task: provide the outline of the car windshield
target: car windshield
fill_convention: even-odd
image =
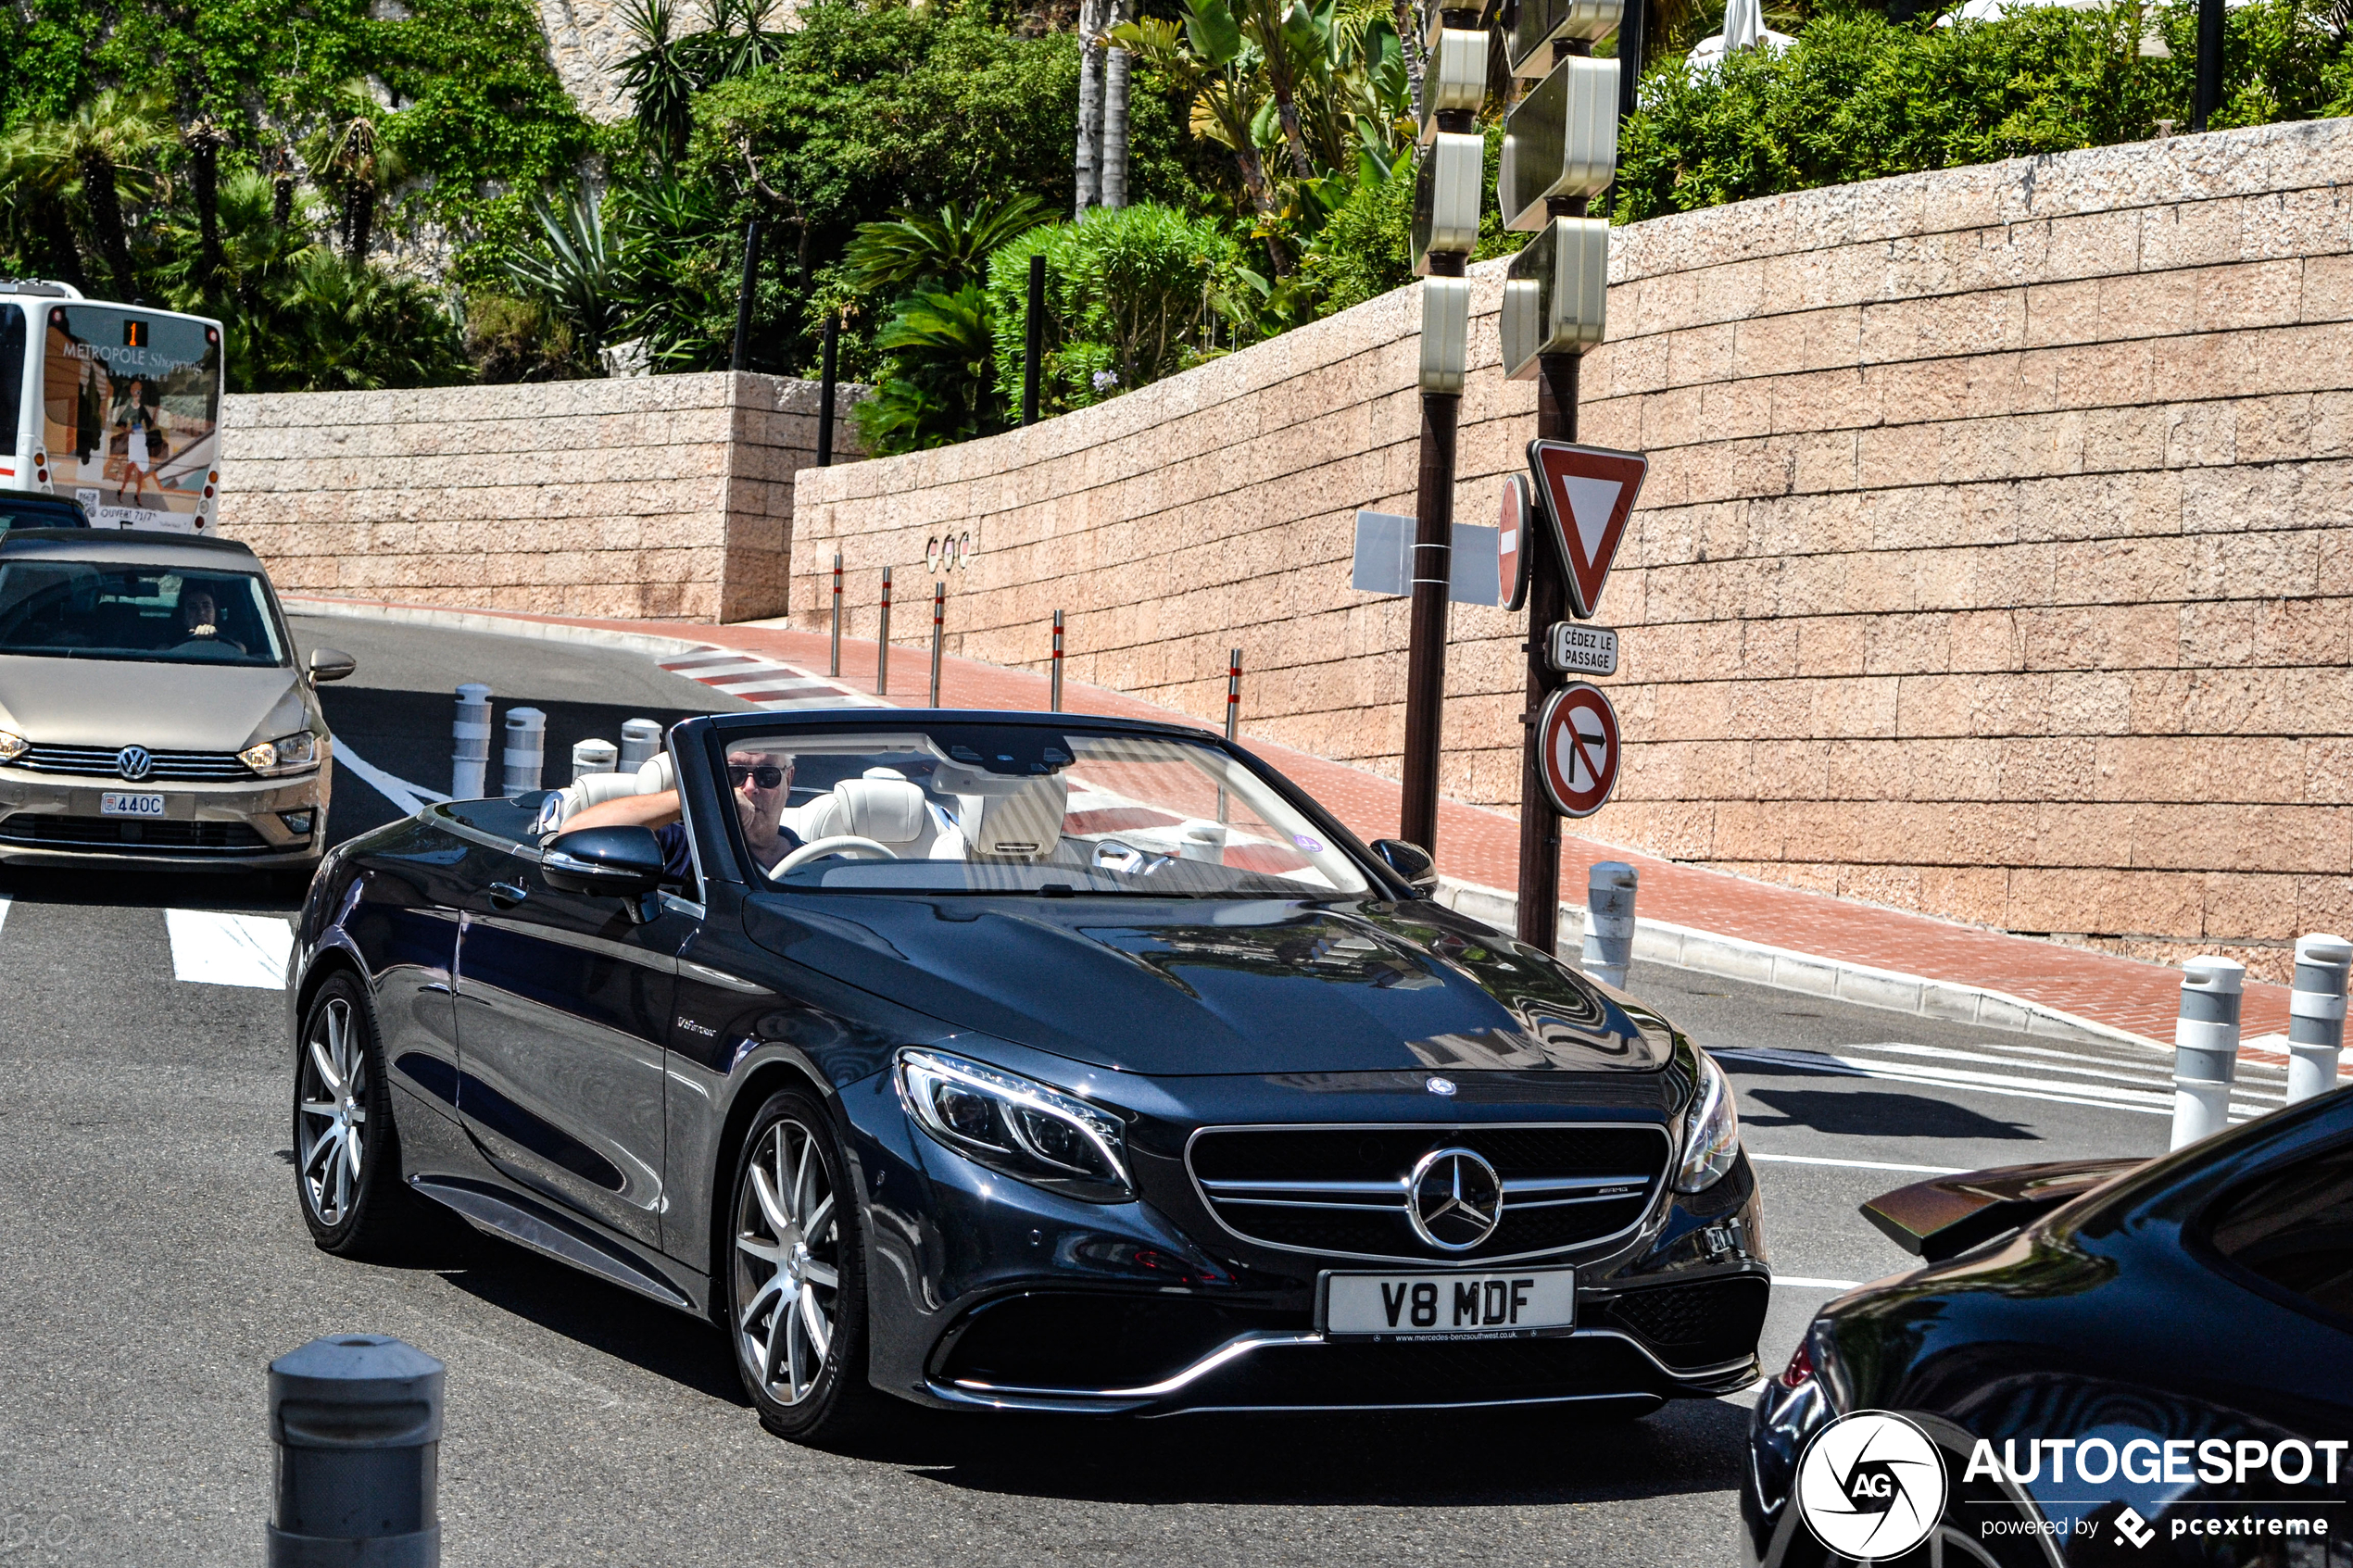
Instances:
[[[1196,897],[1290,897],[1364,894],[1370,885],[1361,868],[1314,822],[1248,768],[1214,746],[1159,736],[1092,734],[1049,725],[951,724],[909,731],[728,735],[726,771],[747,849],[778,886],[863,893],[1031,893]]]
[[[57,559],[20,559],[0,564],[0,655],[262,666],[286,662],[261,578],[250,571],[207,571]]]
[[[0,531],[19,529],[80,528],[88,526],[88,518],[78,504],[67,499],[0,492]]]

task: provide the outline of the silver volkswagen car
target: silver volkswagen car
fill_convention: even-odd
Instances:
[[[16,530],[0,538],[0,864],[52,860],[308,872],[320,858],[330,796],[330,736],[314,687],[351,672],[350,656],[321,647],[298,670],[283,615],[261,565],[246,546],[233,541],[115,531]]]

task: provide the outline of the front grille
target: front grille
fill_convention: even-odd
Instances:
[[[234,753],[187,751],[155,751],[149,771],[134,783],[144,784],[158,782],[228,782],[252,780],[257,776]],[[8,766],[34,772],[121,779],[118,759],[121,747],[72,746],[35,744]]]
[[[1689,1368],[1712,1366],[1754,1354],[1768,1303],[1769,1285],[1764,1278],[1751,1275],[1655,1287],[1629,1293],[1610,1303],[1606,1311],[1614,1323],[1643,1341],[1667,1364]]]
[[[1664,1173],[1670,1146],[1664,1131],[1653,1125],[1484,1125],[1206,1129],[1189,1145],[1187,1161],[1202,1197],[1217,1219],[1238,1236],[1273,1247],[1336,1256],[1472,1262],[1516,1258],[1574,1248],[1623,1231],[1640,1220]],[[1457,1251],[1432,1246],[1416,1232],[1407,1216],[1407,1179],[1423,1155],[1447,1148],[1466,1148],[1489,1161],[1504,1183],[1504,1204],[1495,1231],[1476,1247]]]
[[[222,855],[258,852],[271,847],[248,822],[228,821],[128,820],[19,813],[0,822],[0,842],[73,849],[89,853]]]

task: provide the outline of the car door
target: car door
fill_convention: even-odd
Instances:
[[[695,930],[695,921],[673,901],[656,901],[648,921],[630,900],[562,892],[547,884],[535,857],[512,860],[506,875],[472,891],[459,945],[456,1010],[462,1079],[459,1105],[465,1125],[497,1168],[510,1179],[623,1236],[659,1248],[663,1202],[665,1045],[681,948]]]

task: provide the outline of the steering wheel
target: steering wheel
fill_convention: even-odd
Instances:
[[[831,855],[864,852],[861,858],[897,860],[900,857],[887,847],[870,838],[852,834],[842,834],[824,837],[804,845],[791,852],[770,871],[771,878],[778,878],[810,861]]]

